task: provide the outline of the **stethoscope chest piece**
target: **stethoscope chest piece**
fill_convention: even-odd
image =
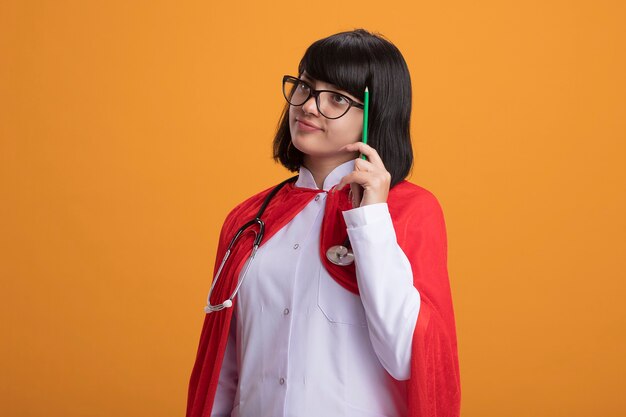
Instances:
[[[329,248],[326,253],[327,259],[334,264],[341,266],[346,266],[352,264],[354,261],[354,255],[352,250],[342,245],[336,245]]]

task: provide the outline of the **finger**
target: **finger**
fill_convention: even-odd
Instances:
[[[341,190],[346,184],[350,184],[355,183],[362,185],[360,186],[365,186],[371,178],[371,173],[363,171],[353,171],[350,173],[343,177],[336,187],[336,190]]]
[[[344,146],[343,149],[350,152],[357,151],[366,156],[370,162],[374,163],[375,165],[379,165],[384,166],[383,162],[375,149],[368,145],[362,142],[355,142]]]
[[[376,166],[372,163],[372,162],[358,158],[356,159],[355,160],[355,170],[360,171],[371,172],[376,170],[380,168]]]
[[[350,183],[351,191],[351,200],[352,206],[353,208],[360,207],[360,206],[362,199],[362,189],[360,185],[353,183],[351,185]]]

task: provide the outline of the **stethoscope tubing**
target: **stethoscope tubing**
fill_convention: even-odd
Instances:
[[[251,263],[252,262],[263,239],[265,231],[265,224],[261,218],[266,208],[271,200],[282,187],[288,183],[296,180],[299,176],[294,176],[282,182],[275,187],[265,199],[262,205],[254,218],[239,228],[229,243],[227,249],[214,278],[207,298],[207,303],[204,309],[207,314],[213,312],[222,310],[226,308],[232,307],[232,300],[234,299],[246,276]],[[259,231],[252,230],[255,236],[251,253],[245,263],[236,287],[228,299],[221,303],[216,305],[210,304],[210,298],[214,288],[230,255],[235,244],[247,229],[256,225],[258,225]],[[349,238],[347,237],[342,245],[333,246],[329,251],[336,251],[338,247],[347,252],[353,259]],[[338,265],[345,266],[352,262],[344,263],[338,263],[345,255],[339,255],[339,259],[335,259],[327,254],[328,259],[332,262]]]
[[[207,297],[207,303],[204,309],[207,314],[213,312],[218,311],[232,306],[232,302],[243,282],[246,276],[251,263],[255,256],[264,236],[265,230],[265,224],[261,218],[270,201],[283,186],[292,181],[296,180],[298,176],[294,176],[282,182],[275,187],[265,199],[255,217],[239,228],[229,243],[227,249],[213,281]],[[230,255],[234,246],[245,231],[254,225],[258,225],[259,231],[251,230],[255,235],[252,251],[245,263],[241,276],[236,287],[228,299],[221,303],[213,306],[210,301],[213,290]]]

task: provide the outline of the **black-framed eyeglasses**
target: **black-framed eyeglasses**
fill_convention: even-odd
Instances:
[[[316,90],[312,88],[310,84],[296,77],[285,75],[283,78],[283,93],[285,98],[290,105],[297,106],[302,106],[313,96],[315,100],[317,108],[320,114],[329,119],[336,119],[341,117],[346,114],[351,107],[356,107],[364,110],[364,106],[347,96],[338,92],[330,90]]]

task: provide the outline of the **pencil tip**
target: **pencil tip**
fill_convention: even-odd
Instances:
[[[367,85],[365,91],[368,92],[369,92]]]

